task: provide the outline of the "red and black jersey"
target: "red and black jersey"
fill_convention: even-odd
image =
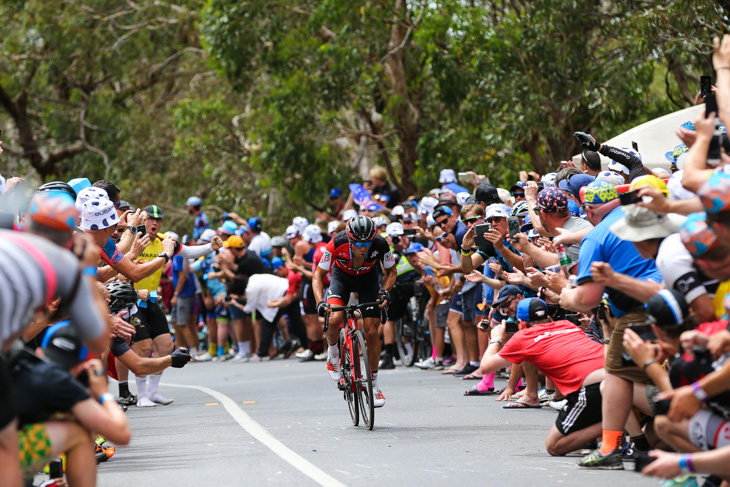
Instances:
[[[385,269],[395,266],[395,261],[389,246],[383,237],[379,235],[375,236],[369,249],[362,267],[355,268],[353,264],[353,256],[350,247],[350,243],[346,231],[341,231],[331,239],[323,253],[320,261],[318,267],[329,271],[333,262],[343,271],[351,275],[361,275],[370,272],[375,266],[378,261],[382,262]]]

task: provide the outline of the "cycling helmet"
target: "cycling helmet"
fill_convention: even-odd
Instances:
[[[278,236],[276,236],[271,239],[271,243],[272,247],[286,247],[287,243],[287,241],[284,237]]]
[[[137,302],[137,294],[132,284],[119,281],[115,281],[106,285],[106,287],[110,295],[110,301],[108,305],[111,312],[116,313],[131,306]]]
[[[42,185],[38,188],[37,192],[55,192],[66,193],[73,197],[74,201],[76,199],[77,195],[76,191],[68,184],[62,181],[54,181]]]
[[[35,223],[53,229],[66,232],[71,232],[75,227],[79,213],[71,196],[65,193],[59,193],[45,192],[36,194],[31,201],[28,210],[27,216]]]
[[[516,203],[511,209],[510,216],[515,217],[523,218],[529,213],[527,201],[522,200]]]
[[[373,221],[368,217],[363,215],[359,215],[349,220],[346,226],[347,235],[351,241],[364,242],[372,240],[376,233],[376,227]]]

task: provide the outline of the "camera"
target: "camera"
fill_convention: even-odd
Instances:
[[[230,295],[226,295],[223,299],[223,302],[227,304],[232,302],[232,297]]]

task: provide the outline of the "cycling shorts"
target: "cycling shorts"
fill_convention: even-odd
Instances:
[[[52,458],[52,445],[45,426],[43,423],[35,423],[20,427],[18,431],[18,439],[19,441],[18,450],[21,469],[25,475],[34,473],[45,465]]]
[[[147,301],[147,308],[138,307],[136,316],[140,321],[134,320],[136,329],[135,342],[151,338],[153,339],[161,335],[170,333],[166,316],[158,304]]]
[[[556,420],[555,424],[559,432],[564,435],[587,428],[602,421],[602,398],[600,390],[600,383],[596,383],[590,385],[581,387],[578,391],[575,391],[567,396],[567,403],[560,412]]]
[[[13,384],[7,364],[0,353],[0,431],[11,423],[16,416],[16,405],[13,390]]]
[[[388,319],[394,321],[400,320],[407,311],[408,313],[408,304],[411,297],[414,296],[414,283],[412,282],[400,284],[396,283],[390,293],[390,301],[388,307]]]
[[[730,445],[730,422],[721,416],[714,414],[711,410],[705,409],[701,409],[690,419],[689,428],[689,439],[694,445],[703,450],[707,450],[721,448]]]
[[[372,271],[367,273],[355,276],[347,273],[335,266],[332,271],[332,276],[329,290],[329,294],[326,302],[335,306],[343,306],[349,303],[350,293],[358,293],[360,303],[376,302],[379,288],[377,272]],[[380,310],[376,306],[371,309],[363,310],[363,318],[380,318]]]

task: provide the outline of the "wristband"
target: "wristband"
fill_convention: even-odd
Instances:
[[[703,390],[701,386],[698,382],[694,382],[692,385],[693,393],[694,395],[699,401],[704,402],[708,399],[708,397],[707,393]]]
[[[643,370],[645,371],[649,365],[650,365],[657,362],[656,361],[655,359],[649,359],[643,364],[642,369]]]
[[[726,70],[726,69],[730,70],[730,66],[721,66],[723,67],[719,67],[715,69],[717,71],[722,70]]]
[[[89,267],[85,267],[82,271],[82,275],[88,276],[95,277],[97,276],[98,268],[94,266],[87,266]]]
[[[696,471],[693,463],[691,454],[681,454],[679,461],[679,466],[682,472],[686,474],[691,473],[695,473]]]
[[[136,234],[137,230],[138,229],[134,226],[127,226],[125,230],[127,230],[131,232],[132,234]]]
[[[465,252],[462,248],[461,253],[461,255],[464,256],[468,256],[472,255],[473,252],[470,250],[469,252]]]
[[[106,392],[100,396],[99,401],[100,404],[104,404],[104,402],[109,401],[115,401],[115,399],[114,395],[108,392]]]

